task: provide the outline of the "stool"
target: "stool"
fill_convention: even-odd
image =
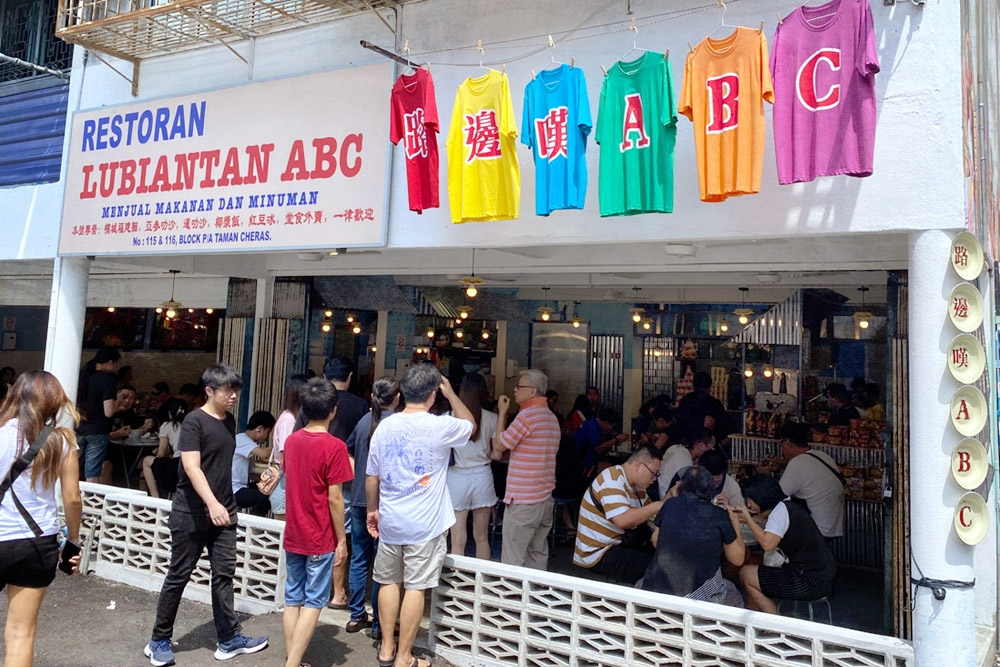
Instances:
[[[557,498],[553,497],[554,505],[553,503],[552,525],[549,535],[549,542],[550,548],[554,548],[556,544],[559,540],[567,540],[575,536],[575,529],[568,529],[562,522],[562,513],[564,509],[568,507],[573,514],[576,515],[578,500],[570,498]],[[573,530],[573,535],[569,532]]]
[[[793,603],[793,617],[799,618],[798,612],[799,604],[801,603],[806,605],[808,609],[808,620],[820,622],[815,617],[816,606],[825,605],[827,616],[827,624],[832,625],[832,611],[829,596],[825,596],[812,600],[789,600],[779,599],[777,602],[777,613],[781,615],[781,605],[785,602]],[[822,613],[822,606],[818,609]]]

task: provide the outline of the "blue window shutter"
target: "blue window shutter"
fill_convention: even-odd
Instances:
[[[69,86],[67,82],[51,87],[0,97],[0,187],[23,184],[54,182],[59,180],[65,130]]]

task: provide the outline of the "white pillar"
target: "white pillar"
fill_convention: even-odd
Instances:
[[[89,278],[89,260],[83,257],[57,257],[54,262],[45,352],[44,368],[58,378],[68,396],[75,401],[81,365],[83,335]]]
[[[949,321],[949,292],[959,281],[949,267],[952,233],[934,230],[911,233],[909,241],[909,307],[910,533],[912,553],[912,577],[919,578],[918,568],[927,578],[969,581],[973,578],[973,548],[963,543],[953,530],[953,513],[962,491],[950,474],[950,456],[961,437],[950,423],[950,399],[960,385],[948,372],[946,353],[950,340],[959,333]],[[945,600],[936,600],[928,587],[917,587],[912,617],[913,641],[917,666],[972,667],[975,663],[975,589],[947,589]]]

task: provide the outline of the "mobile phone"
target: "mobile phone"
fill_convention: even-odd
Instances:
[[[67,539],[63,545],[60,556],[60,561],[58,566],[60,570],[67,574],[73,574],[73,566],[69,560],[82,552],[80,546]]]

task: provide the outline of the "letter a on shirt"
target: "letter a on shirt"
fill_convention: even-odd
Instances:
[[[684,79],[678,111],[693,121],[701,200],[711,202],[724,201],[726,197],[759,192],[763,160],[765,129],[763,102],[774,102],[774,96],[768,62],[766,37],[754,29],[739,27],[730,36],[717,40],[706,38],[687,56]]]

